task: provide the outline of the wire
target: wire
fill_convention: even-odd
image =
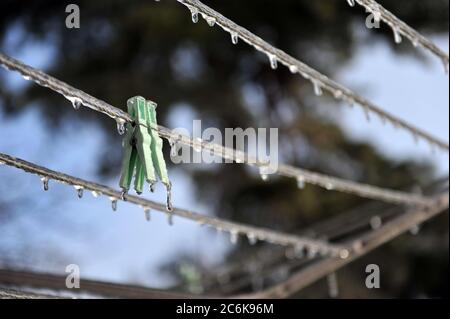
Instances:
[[[313,172],[303,169],[284,164],[280,164],[276,173],[282,176],[295,178],[299,182],[304,182],[319,186],[325,189],[339,191],[367,198],[396,204],[415,205],[420,205],[427,206],[432,202],[429,198],[419,195],[402,192],[350,181]],[[130,115],[111,105],[65,83],[41,71],[24,64],[4,54],[0,53],[0,65],[4,66],[7,70],[19,72],[25,79],[33,81],[41,86],[46,87],[62,95],[72,102],[76,109],[82,105],[105,114],[116,120],[120,133],[124,132],[125,123],[134,121]],[[265,170],[268,166],[268,163],[262,162],[244,152],[221,146],[221,145],[204,141],[200,139],[192,139],[189,137],[175,132],[160,125],[155,128],[161,137],[166,138],[172,146],[179,143],[189,146],[197,150],[200,149],[206,150],[217,156],[227,159],[257,167],[261,170]]]
[[[346,0],[352,8],[356,3],[365,8],[369,12],[373,14],[376,20],[381,20],[391,27],[394,33],[396,43],[401,42],[401,36],[405,37],[416,47],[421,46],[436,56],[441,59],[447,72],[448,72],[449,58],[448,54],[446,53],[431,41],[422,35],[414,29],[398,18],[376,1],[372,0]]]
[[[166,212],[170,219],[173,215],[195,221],[202,225],[208,225],[217,229],[217,230],[229,232],[232,240],[236,240],[239,235],[246,236],[250,240],[258,240],[280,245],[285,246],[293,246],[324,255],[343,258],[347,258],[351,251],[343,247],[318,240],[313,240],[306,238],[273,231],[264,228],[249,226],[233,222],[222,220],[218,218],[206,216],[190,211],[174,207],[173,211],[167,212],[165,205],[139,197],[123,193],[106,186],[81,179],[55,171],[46,168],[0,152],[0,162],[24,171],[28,173],[36,174],[40,176],[44,184],[44,189],[48,189],[48,184],[49,180],[53,180],[74,186],[77,191],[86,189],[92,191],[95,196],[104,195],[109,197],[113,204],[114,210],[119,200],[128,202],[135,205],[140,205],[146,213],[151,209],[162,212]]]
[[[276,68],[278,62],[286,66],[293,73],[302,75],[306,79],[310,80],[317,95],[321,95],[323,90],[330,92],[334,98],[346,101],[351,107],[356,103],[360,105],[368,118],[370,118],[369,112],[376,115],[384,122],[389,122],[395,127],[401,128],[411,133],[415,140],[422,139],[428,142],[432,147],[435,146],[447,152],[449,151],[449,145],[426,132],[383,110],[378,106],[331,79],[279,49],[271,45],[259,37],[225,17],[211,8],[196,0],[176,0],[190,9],[194,23],[198,20],[198,14],[201,14],[210,25],[218,25],[223,29],[231,34],[232,42],[237,43],[238,37],[244,41],[269,57],[272,68]]]
[[[384,244],[394,239],[418,225],[448,210],[449,204],[449,195],[446,193],[436,197],[434,205],[425,209],[415,208],[408,211],[376,230],[374,230],[358,238],[354,243],[358,243],[359,248],[348,258],[344,260],[333,259],[327,258],[319,260],[310,266],[300,270],[289,277],[286,281],[253,294],[241,295],[237,297],[250,299],[257,298],[285,298],[302,289],[321,278],[336,271],[351,262],[365,255]]]

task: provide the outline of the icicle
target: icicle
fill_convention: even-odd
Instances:
[[[261,177],[261,178],[263,181],[267,181],[269,178],[268,171],[268,167],[266,166],[261,166],[259,169],[259,173]]]
[[[216,23],[216,19],[213,17],[206,17],[207,24],[211,27],[213,27]]]
[[[170,181],[166,186],[166,208],[168,211],[172,211],[173,209],[171,193],[171,186],[172,188]]]
[[[380,228],[382,225],[382,219],[378,216],[373,216],[370,220],[370,224],[371,228],[375,230]]]
[[[191,12],[192,21],[193,23],[197,23],[198,21],[198,9],[196,8],[190,8]]]
[[[330,299],[331,298],[337,298],[339,295],[338,283],[336,273],[331,273],[327,276],[328,290]]]
[[[320,96],[323,94],[322,88],[320,83],[318,81],[314,80],[312,82],[314,89],[314,91],[315,95]]]
[[[42,178],[41,176],[41,180],[43,184],[43,187],[44,191],[48,191],[49,187],[49,178],[47,176],[43,176]]]
[[[356,6],[355,5],[355,0],[347,0],[347,3],[352,7]]]
[[[277,57],[276,56],[272,54],[268,54],[269,59],[271,68],[273,69],[277,69],[278,65]]]
[[[305,178],[302,176],[298,176],[297,179],[297,185],[299,189],[304,189],[305,185]]]
[[[255,245],[257,242],[257,238],[255,234],[253,233],[248,233],[247,236],[248,240],[250,244],[251,245]]]
[[[81,198],[83,197],[83,193],[84,189],[83,187],[78,185],[74,185],[75,190],[76,188],[78,198],[82,199]]]
[[[233,244],[237,244],[238,240],[238,235],[239,235],[238,231],[234,230],[231,230],[230,233],[230,242]]]
[[[119,135],[123,135],[126,131],[126,127],[125,123],[126,124],[125,120],[121,119],[117,119],[116,122],[117,126],[117,130],[119,134]]]
[[[83,104],[81,99],[77,97],[71,97],[65,96],[72,104],[73,108],[76,110],[78,110],[82,105]]]
[[[294,65],[290,65],[289,68],[290,72],[293,74],[294,74],[298,72],[298,67]]]
[[[232,32],[230,33],[231,37],[232,44],[236,45],[238,43],[239,39],[239,37],[237,33],[236,32]]]
[[[400,44],[402,41],[402,37],[399,31],[395,26],[393,29],[394,36],[394,40],[396,44]]]

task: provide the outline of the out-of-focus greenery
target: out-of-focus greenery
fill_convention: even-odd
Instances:
[[[80,89],[124,109],[127,98],[134,95],[143,95],[158,102],[159,123],[165,124],[180,104],[187,105],[206,126],[225,127],[279,127],[281,159],[288,163],[376,185],[405,190],[424,185],[430,181],[432,169],[429,165],[410,161],[396,162],[386,158],[369,145],[350,141],[335,123],[320,116],[314,109],[320,103],[334,103],[326,97],[313,98],[310,84],[281,67],[276,72],[270,69],[267,58],[245,44],[232,45],[228,34],[216,27],[210,28],[204,20],[193,25],[189,12],[175,1],[77,1],[81,9],[81,29],[65,28],[65,2],[51,0],[29,1],[2,0],[0,4],[0,40],[5,39],[14,27],[23,30],[14,41],[18,47],[2,47],[12,53],[31,40],[42,41],[55,49],[56,53],[48,72]],[[365,14],[361,8],[350,8],[345,0],[322,0],[318,1],[296,0],[273,1],[263,0],[204,1],[225,15],[279,47],[330,76],[351,59],[354,49],[364,38],[357,36],[364,31]],[[222,165],[210,170],[195,170],[184,164],[183,168],[194,176],[199,200],[210,205],[217,215],[239,221],[276,229],[294,231],[317,220],[345,211],[366,201],[356,197],[322,190],[311,186],[299,191],[294,180],[276,177],[269,183],[263,183],[258,175],[245,169],[243,165]],[[428,32],[448,32],[448,0],[379,1],[416,28]],[[39,102],[49,121],[50,127],[56,128],[64,112],[73,112],[70,107],[61,107],[66,102],[58,94],[49,94],[48,90],[33,86],[26,90],[26,94],[8,91],[0,85],[0,100],[7,113],[13,116],[31,102]],[[122,150],[105,146],[101,174],[117,174]],[[400,261],[423,286],[421,292],[433,294],[437,284],[427,284],[426,274],[414,272],[412,254],[404,253]],[[384,25],[380,30],[372,30],[368,41],[383,37],[392,44],[392,31]],[[82,112],[83,116],[90,117],[112,131],[114,123],[93,112]],[[438,260],[422,260],[426,268],[432,265],[448,278],[448,269]],[[404,295],[408,277],[386,293],[395,296]],[[396,47],[398,54],[419,54],[410,45],[404,44]],[[252,101],[244,98],[245,94],[255,97]]]

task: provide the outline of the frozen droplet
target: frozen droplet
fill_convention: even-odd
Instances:
[[[83,105],[81,104],[83,104],[81,99],[77,97],[68,97],[66,96],[67,99],[71,102],[74,109],[77,110]]]
[[[198,21],[198,9],[196,8],[192,8],[190,9],[191,11],[191,15],[192,21],[193,23],[197,23]]]
[[[350,254],[348,250],[346,249],[341,249],[339,252],[339,256],[341,259],[345,259],[349,257]]]
[[[315,95],[320,96],[323,94],[322,88],[321,84],[317,81],[313,80],[312,82],[314,89],[314,91]]]
[[[248,240],[250,244],[251,245],[255,245],[257,242],[257,236],[253,233],[248,233],[247,236]]]
[[[370,220],[370,224],[371,228],[375,230],[380,228],[382,225],[382,219],[378,216],[373,216]]]
[[[239,37],[237,33],[235,32],[231,32],[231,38],[232,44],[236,45],[238,42],[239,41]]]
[[[297,179],[297,185],[299,189],[303,189],[305,186],[305,178],[302,176],[298,176]]]
[[[172,211],[173,209],[172,201],[171,188],[172,187],[170,181],[166,186],[166,208],[168,211]]]
[[[273,69],[277,69],[278,65],[277,57],[276,56],[272,54],[268,54],[269,59],[271,68]]]
[[[263,181],[267,181],[269,178],[268,167],[266,166],[261,166],[259,169],[259,173],[261,177],[261,178]]]
[[[410,230],[410,233],[413,235],[418,235],[420,231],[420,226],[418,225],[413,226]]]
[[[144,210],[146,220],[149,221],[151,220],[151,209],[149,207],[145,207]]]
[[[234,230],[230,231],[230,242],[233,244],[237,244],[238,240],[238,235],[239,235],[238,231]]]
[[[290,72],[293,74],[297,73],[298,71],[298,67],[295,65],[290,65],[289,68]]]
[[[173,226],[173,213],[168,213],[167,215],[167,219],[169,226]]]
[[[347,0],[347,3],[352,7],[354,7],[355,3],[355,0]]]
[[[398,29],[397,28],[393,28],[394,38],[394,40],[396,44],[400,44],[402,41],[402,37]]]
[[[83,186],[78,185],[74,185],[75,190],[76,188],[78,198],[82,198],[83,196],[84,189]]]
[[[125,123],[126,124],[125,120],[121,119],[117,119],[116,122],[117,126],[117,130],[119,134],[119,135],[123,135],[126,131],[126,127]]]
[[[208,17],[206,18],[207,24],[211,27],[213,27],[216,23],[216,19],[213,17]]]
[[[117,211],[117,202],[118,200],[114,197],[110,197],[111,205],[112,209],[114,212]]]
[[[326,182],[325,188],[328,190],[333,190],[334,189],[334,185],[330,182],[328,182],[327,184]]]
[[[42,178],[41,176],[41,180],[43,184],[43,187],[44,191],[48,191],[49,187],[49,178],[47,176],[43,176]]]

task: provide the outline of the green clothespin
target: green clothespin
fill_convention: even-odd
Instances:
[[[124,155],[122,165],[122,173],[120,181],[120,186],[125,194],[130,188],[133,176],[135,174],[135,181],[134,188],[138,195],[142,193],[145,181],[149,183],[152,192],[153,188],[157,181],[155,170],[167,190],[167,209],[172,211],[171,196],[171,184],[169,180],[166,166],[162,151],[163,143],[156,130],[157,126],[156,117],[156,104],[150,101],[146,101],[144,97],[136,96],[127,101],[128,114],[134,119],[134,123],[127,123],[127,132],[123,141]]]

